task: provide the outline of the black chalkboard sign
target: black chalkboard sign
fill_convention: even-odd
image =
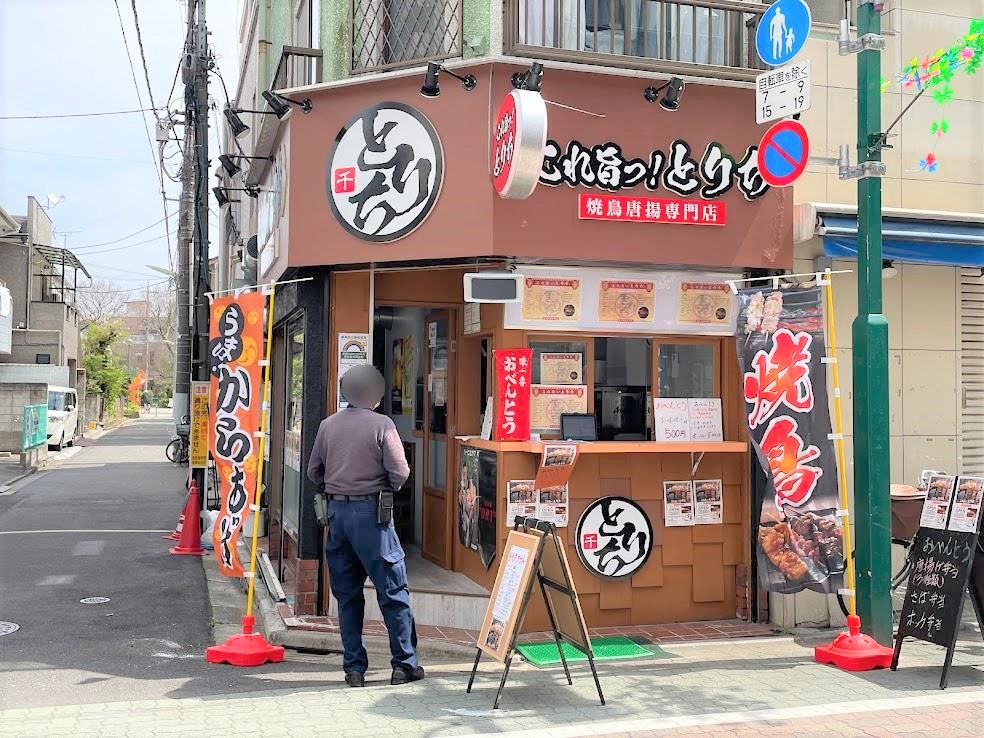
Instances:
[[[977,582],[984,584],[984,559],[978,549],[978,533],[921,527],[918,531],[909,554],[910,567],[907,590],[896,637],[892,671],[897,668],[903,638],[911,637],[948,648],[939,688],[945,689],[963,612],[964,592],[969,592],[979,623],[984,628],[981,603]],[[972,568],[976,577],[971,578]]]

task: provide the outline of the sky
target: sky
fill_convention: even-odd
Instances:
[[[155,161],[158,155],[153,116],[149,112],[146,117],[153,149],[148,142],[141,114],[56,119],[0,120],[0,204],[10,215],[24,215],[30,194],[45,204],[47,191],[64,196],[64,201],[49,210],[56,230],[55,244],[74,251],[95,279],[111,279],[116,290],[141,289],[167,279],[146,266],[170,267],[167,233],[175,250],[179,185],[164,178],[170,220],[158,223],[165,217]],[[150,108],[134,21],[133,0],[0,0],[0,117],[75,114]],[[181,79],[169,97],[184,38],[187,9],[185,0],[135,0],[154,102],[159,106],[184,107]],[[207,21],[216,62],[230,90],[234,89],[238,73],[238,32],[239,0],[207,0]],[[213,163],[217,155],[215,127],[222,115],[210,113],[210,150]],[[120,10],[142,103],[138,101],[116,5]],[[208,90],[221,109],[225,102],[219,81],[212,76]],[[218,218],[210,216],[210,241],[217,242]],[[179,154],[165,162],[169,170],[176,175]],[[165,147],[166,157],[180,150],[177,142]]]

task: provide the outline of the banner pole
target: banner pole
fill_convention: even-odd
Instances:
[[[250,552],[250,559],[246,611],[246,617],[251,617],[255,592],[256,566],[259,523],[259,510],[263,486],[263,478],[266,440],[269,432],[269,407],[272,343],[272,331],[274,319],[275,289],[271,289],[268,306],[265,348],[265,358],[263,388],[263,397],[261,407],[261,433],[259,443],[255,494],[254,503],[251,507],[253,518]]]
[[[248,582],[246,610],[242,622],[242,633],[231,636],[225,643],[206,648],[206,660],[210,663],[229,663],[236,666],[258,666],[268,662],[281,662],[284,658],[284,647],[268,643],[263,635],[253,631],[255,620],[252,613],[255,593],[256,567],[259,524],[259,508],[262,494],[265,451],[268,431],[273,319],[275,303],[275,289],[269,288],[263,370],[263,383],[256,481],[253,503],[249,508],[253,516],[249,571],[243,573]]]
[[[847,565],[846,570],[847,578],[845,584],[850,593],[849,598],[849,611],[852,616],[857,614],[856,605],[854,558],[850,518],[849,501],[847,491],[846,458],[843,433],[843,422],[841,396],[839,377],[839,361],[837,355],[837,347],[833,292],[832,287],[831,270],[827,269],[824,273],[825,289],[827,304],[830,351],[834,359],[832,363],[832,378],[834,390],[834,419],[838,465],[839,496],[841,508],[844,512],[843,523],[844,536],[843,543],[845,548]]]

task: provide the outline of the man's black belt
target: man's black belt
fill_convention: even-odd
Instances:
[[[346,502],[366,500],[375,498],[378,493],[374,493],[359,495],[347,495],[330,493],[326,495],[329,500],[341,501]]]

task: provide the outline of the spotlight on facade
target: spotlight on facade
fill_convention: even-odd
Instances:
[[[223,208],[229,204],[230,200],[227,195],[224,188],[220,187],[213,187],[212,191],[220,208]]]
[[[261,93],[263,97],[271,107],[273,113],[277,116],[278,120],[283,120],[287,118],[292,110],[291,105],[296,105],[306,114],[310,112],[313,108],[313,103],[309,98],[305,98],[299,101],[284,97],[270,90],[266,90]]]
[[[511,82],[514,89],[519,89],[540,92],[542,89],[543,72],[544,68],[542,63],[537,62],[533,62],[529,70],[525,72],[515,72],[511,78]]]
[[[477,86],[477,80],[475,76],[471,74],[462,76],[434,62],[428,64],[424,82],[420,89],[420,95],[433,98],[440,95],[440,89],[438,77],[439,72],[443,71],[461,82],[466,91],[474,90]]]
[[[223,113],[235,138],[239,138],[246,134],[249,130],[249,126],[246,125],[239,116],[236,110],[227,105],[224,110]]]
[[[227,154],[223,154],[218,157],[218,159],[221,165],[229,177],[232,177],[241,171],[241,167],[236,163],[233,157]]]
[[[660,107],[671,112],[678,110],[685,86],[684,81],[677,77],[673,77],[667,82],[657,87],[653,86],[647,87],[644,92],[645,99],[650,102],[659,102]],[[665,93],[661,99],[659,93],[665,90]]]
[[[898,269],[894,265],[893,261],[888,259],[882,259],[882,277],[885,279],[889,279],[895,277],[898,273]]]

